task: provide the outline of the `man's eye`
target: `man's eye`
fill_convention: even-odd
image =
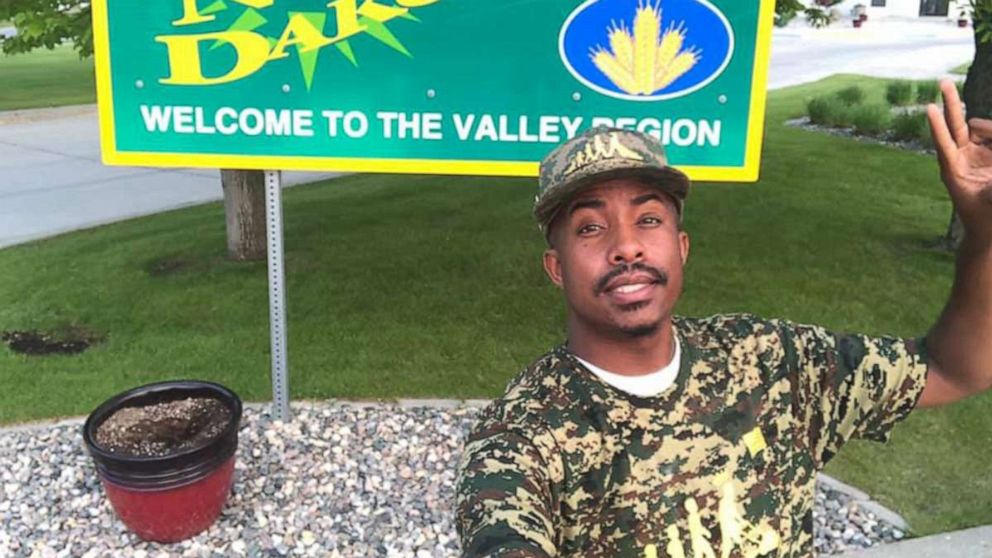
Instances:
[[[646,216],[641,219],[641,223],[652,225],[659,225],[663,222],[660,218],[652,216]]]
[[[597,224],[593,223],[591,224],[587,224],[582,226],[578,228],[577,233],[581,235],[590,234],[595,232],[603,228]]]

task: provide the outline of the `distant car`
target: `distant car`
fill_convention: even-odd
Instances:
[[[0,27],[0,37],[5,38],[10,38],[16,36],[17,34],[16,28],[11,26],[7,27]]]

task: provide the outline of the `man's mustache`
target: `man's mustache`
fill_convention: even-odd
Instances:
[[[632,264],[620,264],[603,276],[595,285],[595,294],[603,294],[609,283],[619,276],[636,271],[644,272],[652,276],[657,282],[663,286],[668,285],[668,275],[661,269],[649,266],[642,263],[636,262]]]

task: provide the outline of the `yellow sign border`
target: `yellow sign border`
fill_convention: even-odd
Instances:
[[[107,0],[93,0],[92,5],[96,83],[102,159],[104,164],[114,166],[201,168],[217,169],[222,168],[277,170],[472,175],[534,177],[538,175],[539,163],[519,161],[350,158],[317,157],[138,152],[122,152],[117,150],[114,123]],[[759,176],[767,97],[767,86],[775,0],[760,0],[758,28],[756,40],[747,140],[745,148],[745,164],[741,167],[678,166],[694,181],[755,182]]]

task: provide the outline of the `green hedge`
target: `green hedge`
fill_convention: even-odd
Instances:
[[[892,118],[890,109],[886,106],[873,104],[860,106],[855,108],[851,118],[855,133],[859,135],[876,136],[880,136],[887,131]]]
[[[910,81],[901,80],[897,81],[889,82],[886,87],[886,99],[891,106],[904,106],[909,105],[912,99],[913,85]]]

